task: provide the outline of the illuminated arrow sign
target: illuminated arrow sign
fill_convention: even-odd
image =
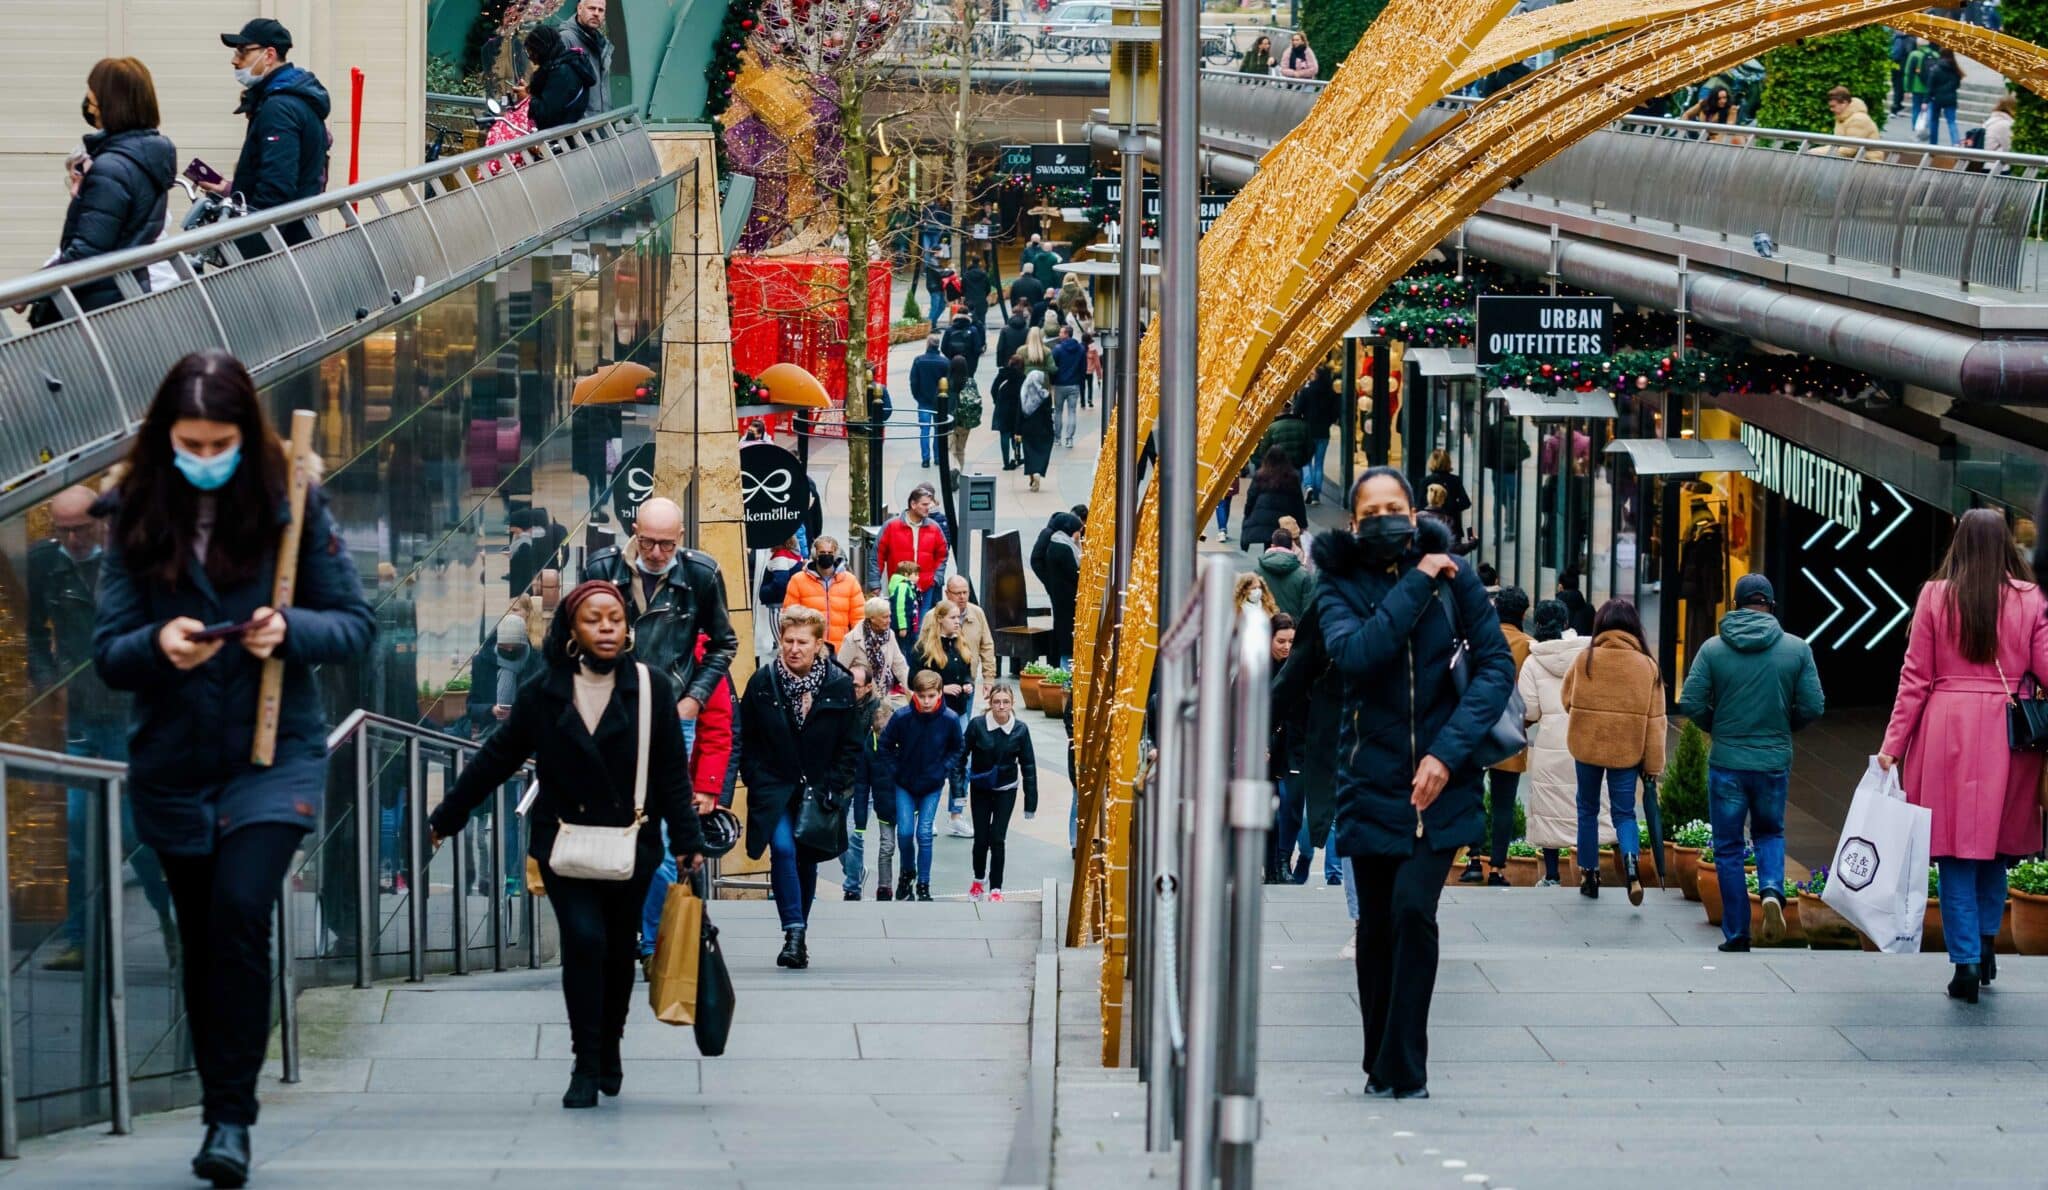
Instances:
[[[1871,618],[1876,614],[1877,606],[1837,567],[1835,573],[1854,596],[1866,604],[1867,612],[1853,623],[1836,642],[1835,648],[1840,649],[1845,646],[1858,630]]]
[[[1866,572],[1875,583],[1891,598],[1898,608],[1897,613],[1881,627],[1877,634],[1870,639],[1866,647],[1874,648],[1904,620],[1911,614],[1911,607],[1879,576],[1875,570],[1866,568]]]
[[[1833,621],[1843,614],[1846,609],[1811,571],[1802,566],[1801,573],[1809,579],[1834,608],[1833,612],[1818,625],[1809,635],[1817,640]]]
[[[1898,489],[1889,483],[1882,483],[1883,488],[1899,505],[1899,515],[1870,543],[1869,548],[1874,549],[1878,546],[1900,527],[1911,514],[1911,505]]]

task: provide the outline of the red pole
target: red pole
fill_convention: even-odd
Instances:
[[[352,67],[350,72],[351,78],[351,132],[349,184],[354,185],[359,181],[361,128],[364,100],[365,75],[361,69]]]

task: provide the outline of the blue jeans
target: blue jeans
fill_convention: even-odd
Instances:
[[[1232,496],[1224,495],[1218,504],[1215,516],[1216,524],[1220,533],[1227,535],[1228,529],[1229,516],[1232,500]]]
[[[933,424],[936,416],[936,411],[920,404],[917,408],[919,427],[919,439],[922,463],[927,466],[931,465],[934,436]]]
[[[2007,870],[2001,859],[1973,860],[1943,857],[1935,861],[1940,873],[1940,905],[1945,944],[1952,964],[1980,963],[1985,944],[1998,933],[2007,897]]]
[[[1350,857],[1345,857],[1340,860],[1341,879],[1345,894],[1349,918],[1355,922],[1359,920],[1359,901],[1353,861]]]
[[[1057,385],[1053,387],[1055,435],[1055,439],[1071,446],[1078,428],[1081,387],[1077,385]]]
[[[1300,778],[1277,783],[1278,805],[1276,823],[1271,848],[1271,864],[1274,869],[1285,874],[1305,817],[1305,787]]]
[[[1577,857],[1581,870],[1598,871],[1598,822],[1599,804],[1603,781],[1609,794],[1612,819],[1617,836],[1619,850],[1626,870],[1633,870],[1641,846],[1635,808],[1638,771],[1633,768],[1606,768],[1575,761],[1577,777],[1578,840]]]
[[[1714,838],[1716,874],[1724,905],[1746,904],[1747,897],[1743,859],[1745,816],[1756,853],[1759,888],[1783,892],[1785,859],[1784,822],[1790,771],[1762,772],[1725,769],[1708,766],[1709,816]],[[1730,940],[1748,934],[1749,919],[1747,913],[1723,913],[1723,935]]]
[[[847,849],[840,857],[843,893],[859,894],[865,875],[864,850],[864,836],[869,817],[869,790],[864,787],[855,787],[849,809],[851,819]]]
[[[916,882],[929,884],[933,851],[934,826],[941,790],[935,790],[927,794],[915,795],[900,787],[896,790],[898,844],[905,872],[911,870],[913,855],[915,859]]]
[[[643,925],[640,942],[640,951],[643,956],[653,955],[660,922],[668,891],[678,877],[679,871],[675,858],[667,852],[668,838],[666,823],[662,823],[664,851],[664,860],[650,878],[648,893],[643,903]],[[679,720],[685,742],[685,755],[693,750],[697,726],[697,720]],[[517,852],[510,847],[508,839],[508,866]]]
[[[1958,129],[1957,106],[1953,104],[1945,104],[1933,107],[1930,117],[1926,142],[1935,145],[1942,143],[1940,137],[1940,128],[1945,118],[1948,129],[1950,145],[1960,145],[1961,141]]]
[[[1909,94],[1911,127],[1915,129],[1915,137],[1918,138],[1917,127],[1921,112],[1927,105],[1927,97],[1924,92],[1917,94]]]
[[[1319,499],[1324,485],[1324,465],[1330,442],[1327,432],[1316,440],[1311,458],[1303,474],[1304,486]]]
[[[974,704],[974,696],[970,693],[964,707],[957,712],[963,739],[963,747],[960,757],[949,778],[947,796],[947,811],[950,816],[962,813],[969,796],[969,791],[966,773],[966,754],[964,746],[964,739]]]
[[[797,803],[793,797],[791,803],[776,825],[770,841],[772,891],[783,930],[805,928],[816,893],[818,863],[799,860],[794,834]]]
[[[74,787],[67,789],[66,810],[67,910],[62,932],[65,943],[72,948],[84,946],[86,914],[101,889],[98,863],[87,855],[87,826],[93,800],[101,795],[96,787]],[[171,914],[171,898],[162,867],[154,851],[138,841],[134,822],[133,799],[124,792],[122,801],[121,846],[146,898],[161,919]],[[119,761],[127,760],[127,726],[121,719],[102,722],[67,724],[67,753],[72,756]]]

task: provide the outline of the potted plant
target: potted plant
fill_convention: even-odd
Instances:
[[[1505,875],[1510,885],[1516,887],[1534,887],[1541,878],[1540,850],[1525,841],[1517,840],[1509,843],[1507,864]]]
[[[1039,707],[1049,716],[1058,717],[1065,713],[1072,677],[1070,670],[1058,669],[1044,676],[1038,688]]]
[[[2017,865],[2009,872],[2009,886],[2015,941],[2020,955],[2048,955],[2048,861],[2032,860]]]
[[[1925,909],[1921,951],[1925,953],[1945,952],[1945,940],[1940,909],[1938,867],[1930,864],[1928,871],[1928,897]]]
[[[1711,854],[1712,842],[1712,828],[1703,820],[1695,819],[1674,830],[1670,844],[1670,864],[1685,900],[1696,902],[1700,900],[1698,882],[1702,852]]]
[[[1858,933],[1850,923],[1822,899],[1828,880],[1828,870],[1823,866],[1813,870],[1808,880],[1799,887],[1797,896],[1799,919],[1809,947],[1813,949],[1858,949],[1860,945]]]
[[[1029,709],[1040,709],[1039,693],[1041,684],[1045,676],[1052,672],[1052,667],[1042,662],[1033,661],[1026,664],[1019,679],[1020,698],[1024,706]]]
[[[1704,827],[1709,808],[1707,781],[1708,737],[1695,725],[1689,722],[1682,728],[1668,765],[1657,787],[1659,808],[1667,843],[1667,871],[1676,872],[1679,846],[1673,847],[1682,831],[1693,826]]]

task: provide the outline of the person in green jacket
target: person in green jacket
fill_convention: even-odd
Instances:
[[[1917,134],[1920,115],[1928,104],[1929,82],[1926,75],[1927,70],[1939,57],[1939,50],[1927,42],[1921,42],[1907,56],[1903,65],[1904,89],[1910,100],[1912,126]]]
[[[1304,616],[1315,595],[1315,579],[1305,566],[1292,535],[1280,528],[1271,536],[1271,544],[1256,559],[1255,570],[1281,612],[1299,620]]]
[[[1766,576],[1753,572],[1736,581],[1733,609],[1721,621],[1718,635],[1699,648],[1686,677],[1677,709],[1713,737],[1708,760],[1709,809],[1719,886],[1729,905],[1746,900],[1743,848],[1745,818],[1756,849],[1759,888],[1764,910],[1763,941],[1768,945],[1783,938],[1784,822],[1793,752],[1791,734],[1822,717],[1825,700],[1809,643],[1783,629],[1775,615],[1774,589]],[[1724,914],[1722,952],[1745,952],[1751,948],[1746,914]]]

